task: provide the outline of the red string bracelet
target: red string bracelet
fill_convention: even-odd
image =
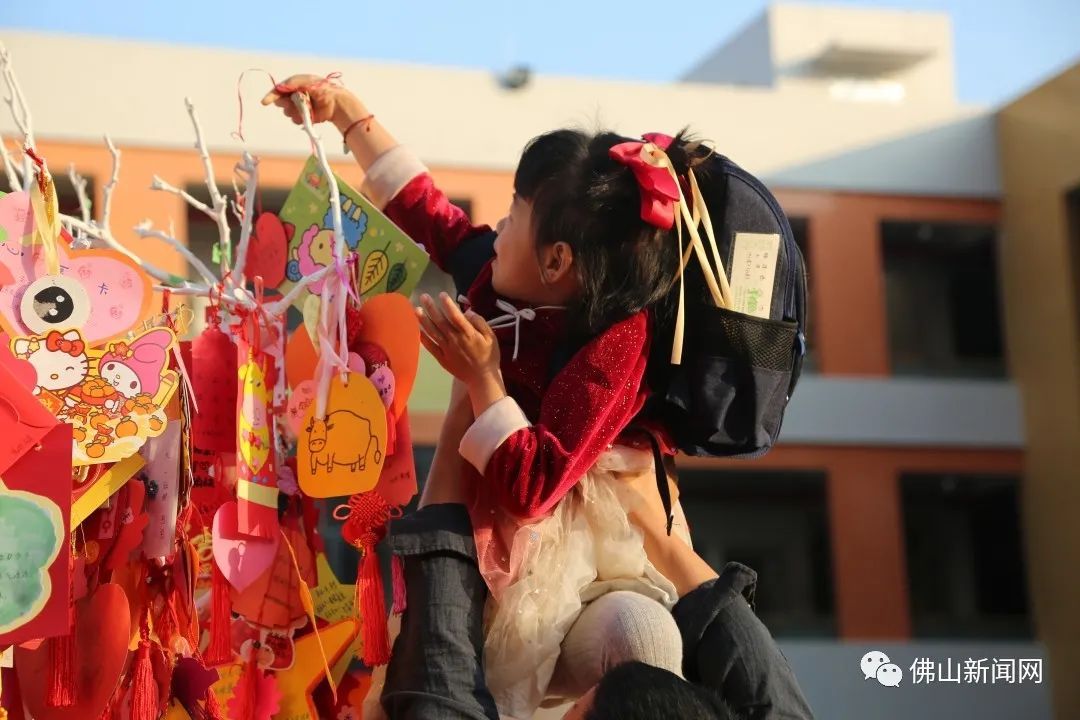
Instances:
[[[349,150],[347,140],[349,133],[359,125],[367,122],[366,132],[370,132],[371,128],[370,123],[374,120],[375,116],[374,114],[370,114],[351,123],[345,130],[342,135],[342,140],[345,154],[349,154]]]

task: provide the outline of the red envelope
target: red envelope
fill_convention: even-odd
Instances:
[[[44,496],[59,509],[59,522],[54,526],[58,545],[48,571],[48,594],[43,607],[36,611],[28,622],[17,624],[0,635],[0,647],[22,642],[26,640],[66,634],[69,629],[69,607],[71,600],[71,585],[69,568],[70,542],[72,431],[68,424],[54,424],[53,428],[31,449],[14,462],[2,475],[3,483],[16,499],[31,495]],[[0,573],[15,572],[16,579],[4,578],[3,585],[7,590],[13,590],[13,582],[29,582],[17,565],[5,559],[9,553],[25,552],[25,539],[0,532],[0,554],[4,559],[0,564]],[[7,398],[17,394],[5,390]]]
[[[11,337],[7,334],[0,331],[0,365],[5,366],[17,379],[21,385],[32,391],[36,385],[36,371],[33,365],[26,360],[18,358],[11,352],[10,347]]]
[[[191,343],[191,360],[188,366],[199,412],[192,417],[192,442],[196,448],[219,452],[236,452],[236,415],[235,408],[238,384],[236,347],[226,334],[217,328],[212,327],[207,329]]]
[[[4,441],[0,446],[0,475],[4,474],[8,468],[33,447],[53,428],[57,426],[59,422],[19,380],[9,367],[0,362],[0,436]],[[70,468],[68,474],[68,483],[70,487]]]
[[[406,410],[396,424],[396,441],[394,453],[387,458],[375,490],[391,506],[406,506],[417,492],[417,481],[408,415]]]

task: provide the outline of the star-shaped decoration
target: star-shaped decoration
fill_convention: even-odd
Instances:
[[[318,553],[316,560],[317,579],[318,585],[311,590],[316,616],[329,622],[337,622],[353,617],[355,613],[355,585],[345,585],[339,581],[329,563],[325,553]]]
[[[325,678],[325,673],[320,643],[330,666],[335,666],[349,649],[359,633],[359,622],[353,618],[323,627],[317,636],[313,631],[295,642],[295,661],[291,669],[276,672],[278,684],[282,697],[276,720],[318,720],[319,716],[312,697],[312,692]]]
[[[180,702],[174,700],[169,703],[169,706],[163,720],[192,720],[191,716],[186,710]]]

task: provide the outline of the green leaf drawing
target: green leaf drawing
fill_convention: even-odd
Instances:
[[[387,282],[387,292],[394,292],[403,285],[407,277],[407,270],[404,262],[398,262],[391,267],[388,273]]]

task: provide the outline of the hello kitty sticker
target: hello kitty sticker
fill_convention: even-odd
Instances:
[[[80,330],[52,331],[45,334],[13,338],[10,347],[15,356],[30,363],[35,371],[34,394],[55,417],[73,426],[73,464],[77,466],[120,461],[136,453],[148,438],[160,435],[166,426],[164,408],[178,386],[178,375],[169,368],[169,355],[177,342],[173,331],[157,327],[130,340],[109,343],[105,349],[90,349]]]

